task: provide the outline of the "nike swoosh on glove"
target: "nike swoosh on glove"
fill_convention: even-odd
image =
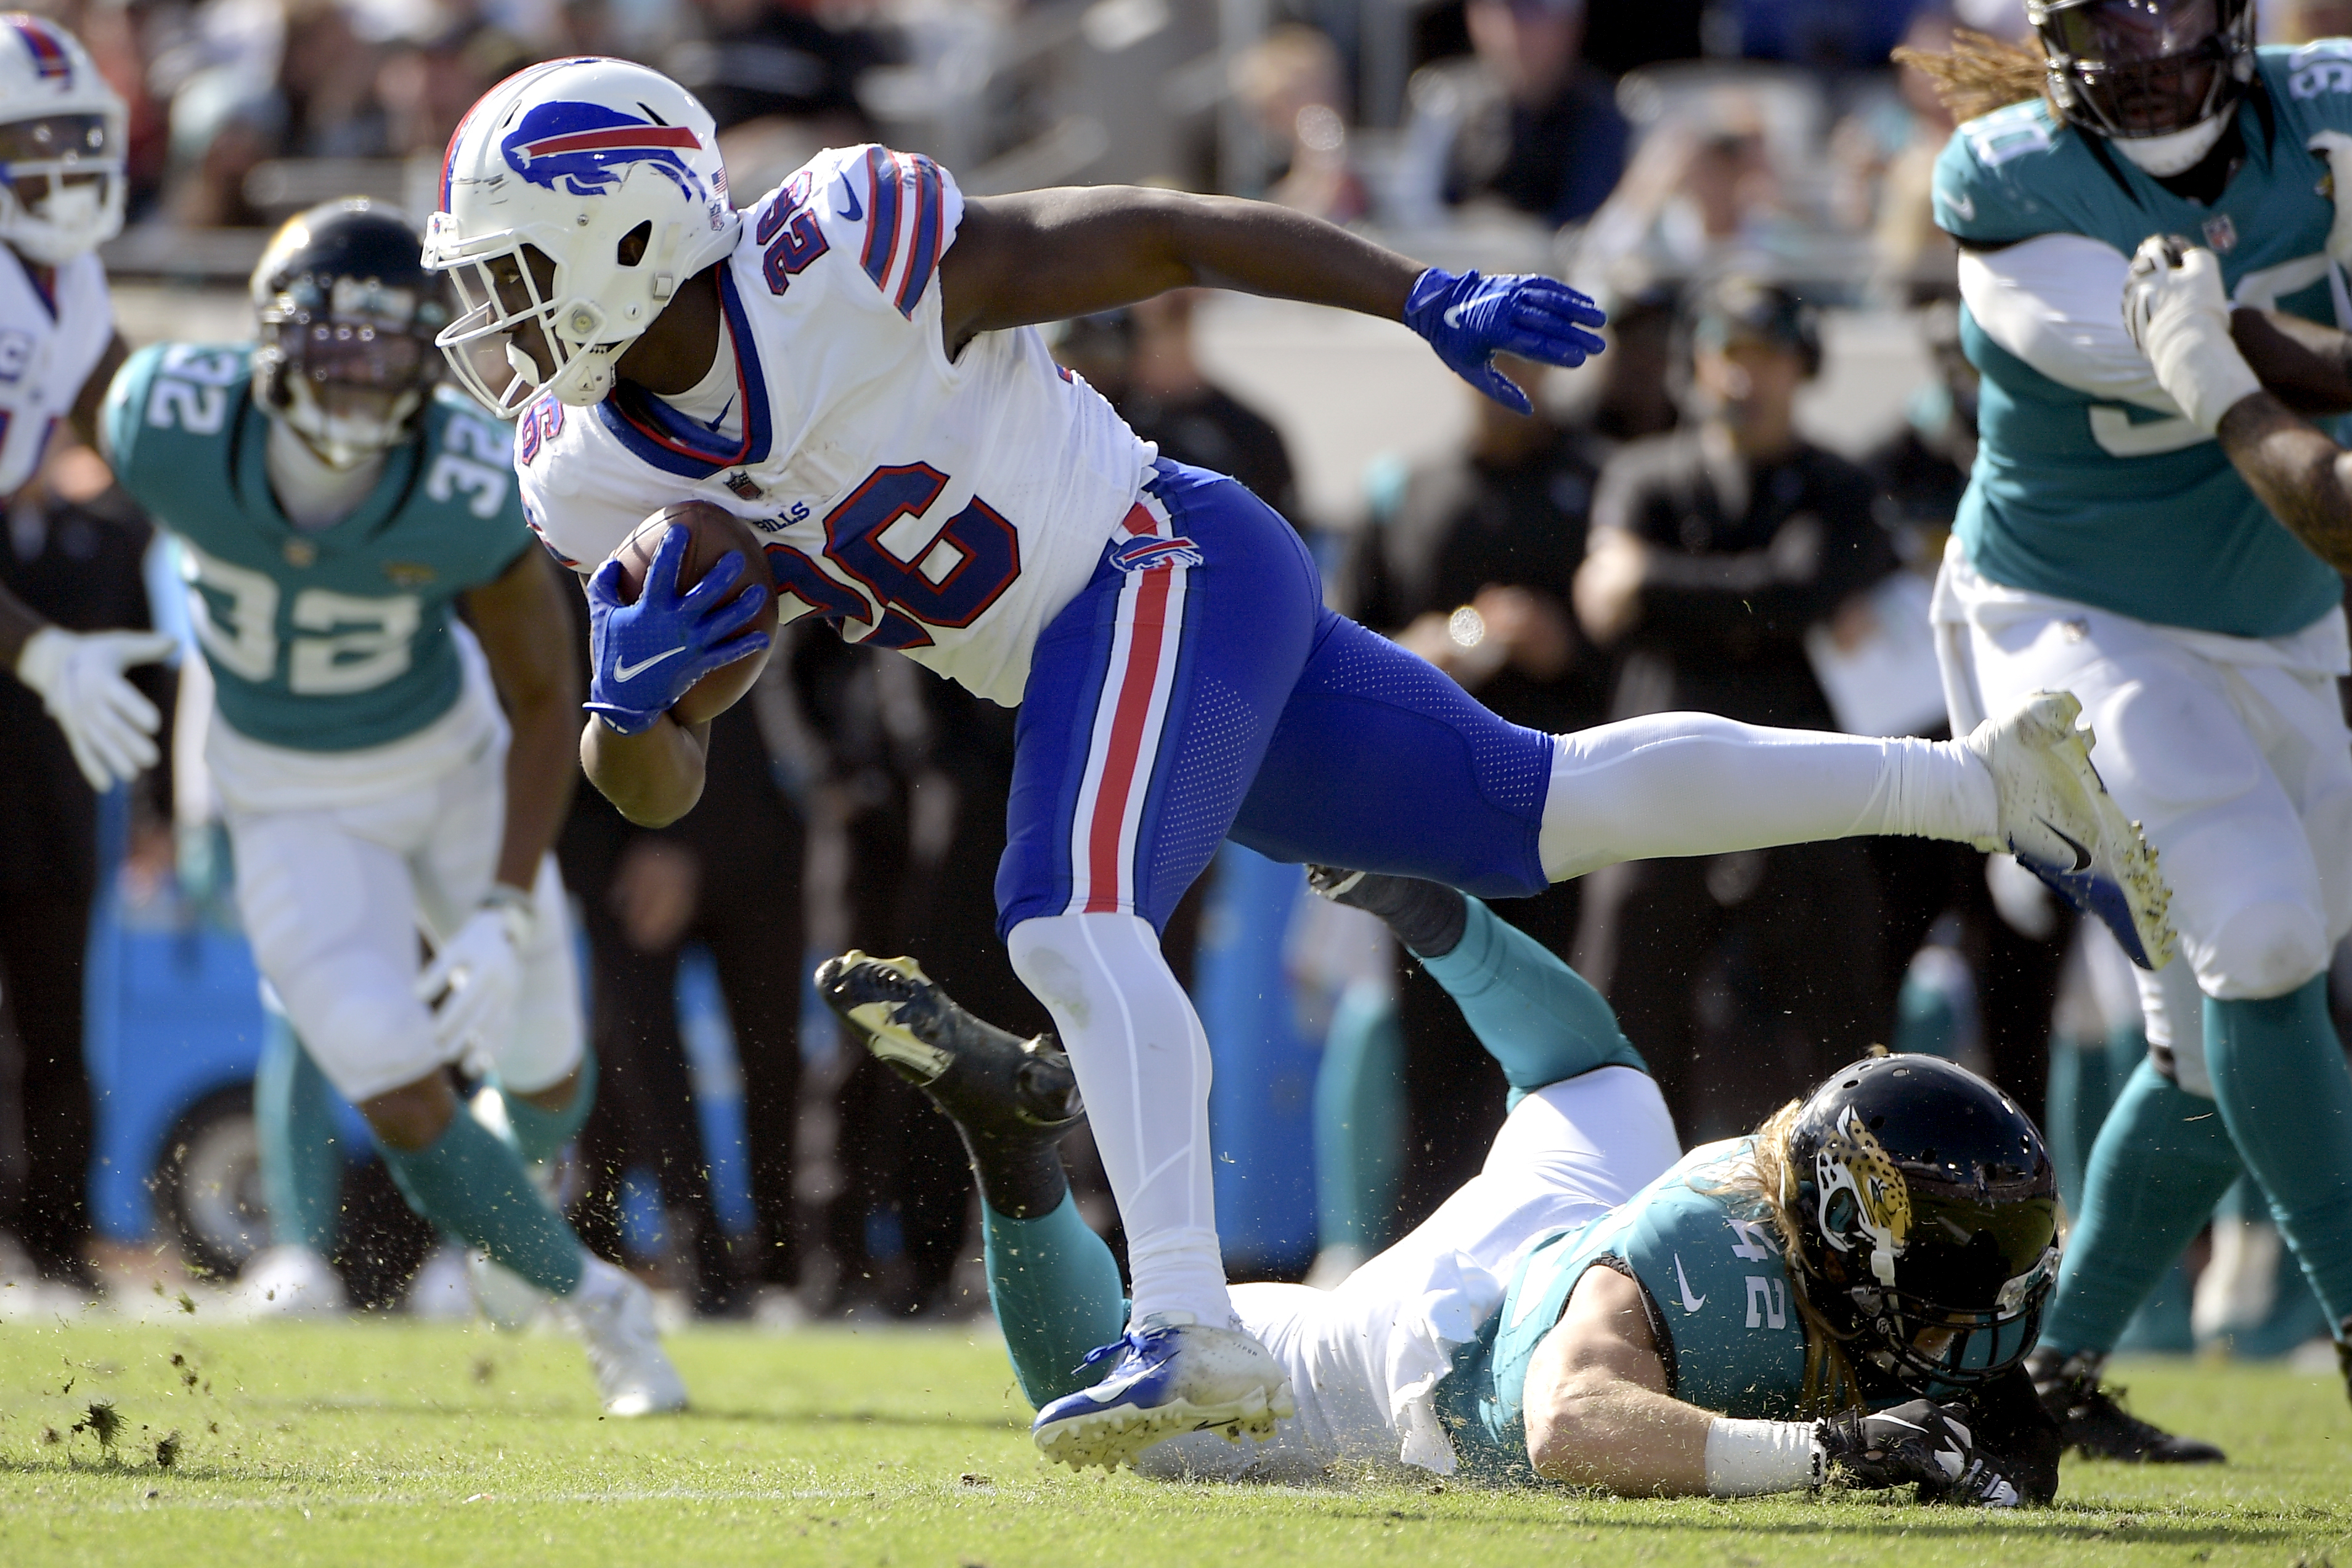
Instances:
[[[1493,400],[1524,415],[1533,411],[1526,392],[1492,365],[1495,354],[1507,353],[1544,364],[1573,368],[1605,348],[1591,329],[1605,325],[1606,316],[1591,298],[1555,279],[1537,274],[1483,277],[1475,269],[1457,275],[1433,267],[1420,276],[1408,297],[1402,320],[1426,340],[1447,366]]]
[[[2153,366],[2159,384],[2199,428],[2210,435],[2230,408],[2263,387],[2232,340],[2230,327],[2231,306],[2218,256],[2204,247],[2184,247],[2178,240],[2157,235],[2143,241],[2132,259],[2124,294],[2123,316],[2128,333]]]
[[[123,669],[167,658],[177,644],[170,635],[156,632],[107,632],[79,633],[46,626],[25,641],[15,669],[19,680],[37,694],[67,738],[73,758],[92,789],[102,792],[156,763],[159,755],[152,738],[161,721],[156,707],[122,676]]]
[[[446,1059],[467,1058],[475,1066],[488,1065],[506,1044],[512,1029],[521,985],[521,949],[530,932],[532,914],[525,904],[500,903],[481,906],[436,952],[433,961],[415,983],[415,994],[431,1008],[436,1037]]]
[[[743,582],[744,562],[733,552],[722,557],[695,587],[681,595],[677,582],[691,536],[686,528],[670,526],[649,564],[643,589],[635,603],[623,601],[623,565],[609,559],[590,577],[586,589],[592,624],[593,682],[585,709],[619,734],[635,737],[647,730],[704,675],[769,646],[766,632],[744,631],[761,612],[765,585]]]
[[[1856,1487],[1880,1489],[1916,1483],[1921,1501],[1951,1501],[1994,1507],[2018,1507],[2018,1490],[1978,1454],[1962,1410],[1921,1398],[1875,1414],[1834,1417],[1819,1422],[1817,1433],[1825,1461]]]

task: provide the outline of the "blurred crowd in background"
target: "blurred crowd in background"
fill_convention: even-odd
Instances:
[[[1974,454],[1974,377],[1961,354],[1951,246],[1929,220],[1929,173],[1952,121],[1895,47],[1943,48],[1956,27],[2022,34],[2021,0],[100,0],[56,6],[131,105],[131,226],[105,254],[131,309],[172,333],[237,292],[268,225],[320,199],[362,191],[427,210],[442,147],[477,96],[519,66],[566,52],[624,54],[677,76],[714,110],[736,193],[751,201],[819,147],[873,138],[934,155],[973,193],[1119,179],[1263,196],[1368,230],[1429,260],[1556,271],[1608,307],[1612,350],[1583,372],[1520,375],[1538,409],[1521,418],[1459,387],[1458,445],[1370,462],[1340,505],[1307,497],[1293,459],[1332,413],[1307,401],[1254,407],[1202,368],[1192,293],[1061,327],[1056,350],[1169,456],[1234,473],[1315,543],[1333,604],[1429,657],[1507,718],[1556,732],[1668,708],[1865,734],[1943,731],[1924,601]],[[911,951],[966,1006],[1023,1033],[1047,1027],[995,940],[992,885],[1014,719],[920,671],[803,625],[714,737],[709,792],[675,830],[638,831],[584,789],[561,848],[588,937],[602,1087],[567,1195],[592,1246],[642,1265],[694,1311],[790,1322],[811,1313],[963,1316],[985,1309],[960,1146],[910,1089],[809,1017],[802,953]],[[2072,1182],[2139,1023],[2124,961],[2009,862],[1925,841],[1856,841],[1614,869],[1497,910],[1570,958],[1611,998],[1693,1142],[1745,1126],[1874,1040],[1960,1056],[2038,1111],[2055,1075],[2076,1124],[2049,1129]],[[1237,942],[1279,950],[1311,1082],[1259,1078],[1204,1003],[1221,1072],[1289,1097],[1318,1145],[1304,1226],[1226,1242],[1236,1277],[1335,1271],[1402,1231],[1471,1172],[1503,1107],[1504,1082],[1436,988],[1342,910],[1241,897],[1231,850],[1169,929],[1179,977]],[[158,1224],[66,1207],[38,1176],[78,1134],[51,1111],[57,979],[5,975],[21,1071],[0,1074],[2,1273],[135,1271],[163,1247],[226,1271],[266,1228],[234,1145],[214,1156],[181,1116],[157,1160]],[[90,455],[63,452],[9,518],[9,579],[138,574],[138,550],[81,549],[75,530],[137,530]],[[182,789],[129,801],[121,900],[223,918],[202,804]],[[432,1307],[435,1249],[376,1170],[353,1169],[343,1258],[361,1301]],[[1900,335],[1902,417],[1873,408],[1859,444],[1799,417],[1857,320]],[[2352,32],[2346,0],[2279,0],[2262,8],[2266,42]],[[2208,1338],[2273,1311],[2238,1272],[2235,1299],[2199,1302]],[[4,800],[0,863],[37,859],[40,831]],[[2210,1245],[2269,1258],[2252,1219]]]

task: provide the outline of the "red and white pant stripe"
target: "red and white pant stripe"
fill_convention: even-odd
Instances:
[[[1129,574],[1120,593],[1111,656],[1097,703],[1085,775],[1070,828],[1071,895],[1064,914],[1134,912],[1138,895],[1134,862],[1137,839],[1160,746],[1181,647],[1189,568],[1181,559],[1170,559]],[[1122,526],[1132,537],[1173,537],[1172,524],[1162,504],[1146,493],[1130,510]]]

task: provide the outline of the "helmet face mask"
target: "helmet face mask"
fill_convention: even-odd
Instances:
[[[612,390],[615,361],[662,311],[685,280],[732,251],[741,221],[731,206],[710,116],[685,89],[646,67],[590,57],[542,64],[509,78],[477,103],[453,138],[444,169],[443,207],[427,225],[425,265],[454,276],[464,313],[438,339],[456,375],[478,399],[509,417],[544,393],[576,406],[598,402]]]
[[[2125,144],[2179,136],[2216,120],[2232,109],[2254,75],[2254,18],[2252,0],[2029,0],[2028,12],[2046,54],[2051,95],[2068,122]],[[2218,129],[2200,138],[2199,156],[2218,139]]]
[[[1951,1063],[1920,1055],[1866,1059],[1833,1075],[1802,1104],[1788,1136],[1789,1201],[1800,1237],[1797,1283],[1860,1361],[1887,1375],[1925,1387],[1967,1388],[2003,1375],[2031,1350],[2057,1271],[2055,1176],[2034,1124],[1998,1089]]]
[[[442,364],[433,342],[449,317],[440,282],[418,263],[416,233],[404,216],[363,200],[351,200],[312,208],[282,226],[256,270],[251,287],[260,332],[254,367],[257,393],[271,414],[289,426],[329,465],[349,469],[411,439]]]
[[[37,266],[60,267],[113,236],[121,228],[126,196],[122,156],[127,130],[124,108],[77,39],[51,23],[26,16],[0,16],[0,239]]]

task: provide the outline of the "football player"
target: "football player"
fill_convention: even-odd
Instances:
[[[1561,738],[1502,723],[1424,663],[1322,607],[1317,570],[1294,529],[1227,477],[1157,458],[1082,380],[1058,370],[1033,328],[1202,281],[1402,320],[1475,386],[1525,412],[1493,354],[1572,366],[1599,347],[1591,303],[1552,279],[1427,269],[1322,222],[1266,204],[1119,187],[967,199],[931,161],[871,146],[825,152],[739,215],[700,105],[658,73],[617,60],[575,59],[530,68],[485,95],[451,141],[425,261],[456,276],[467,314],[442,336],[457,373],[495,408],[521,415],[515,455],[528,517],[557,555],[590,576],[594,663],[583,756],[590,779],[635,820],[663,823],[693,805],[704,740],[667,711],[708,671],[765,647],[734,559],[681,594],[685,529],[670,529],[632,602],[608,554],[656,507],[690,497],[719,505],[760,532],[784,613],[824,617],[852,639],[894,648],[1021,714],[998,912],[1014,968],[1053,1014],[1085,1091],[1129,1239],[1138,1329],[1109,1416],[1137,1446],[1182,1425],[1259,1424],[1291,1405],[1281,1367],[1232,1320],[1212,1212],[1205,1037],[1159,949],[1159,926],[1226,835],[1278,859],[1338,861],[1519,895],[1614,861],[1882,831],[2011,845],[2101,904],[2146,960],[2165,956],[2161,882],[2135,833],[2097,789],[2064,695],[2038,695],[1976,734],[1942,745],[1757,730],[1697,715],[1662,716]]]
[[[360,1108],[399,1187],[418,1213],[559,1300],[587,1347],[609,1414],[678,1408],[685,1391],[657,1343],[646,1288],[586,1251],[526,1173],[576,1133],[593,1098],[568,913],[550,848],[572,789],[573,675],[559,580],[520,518],[505,429],[440,380],[433,339],[447,319],[441,282],[420,267],[415,227],[397,213],[356,198],[305,211],[278,231],[252,276],[260,340],[253,347],[163,343],[140,350],[115,379],[102,412],[106,453],[122,484],[173,533],[214,695],[204,755],[231,835],[240,914],[280,1019],[257,1094],[278,1250],[257,1260],[256,1295],[331,1296],[323,1258],[333,1234],[341,1163],[332,1147],[329,1084]],[[513,1144],[459,1109],[447,1065],[459,1059],[502,1087]],[[418,931],[435,953],[419,974]]]
[[[121,230],[124,207],[125,108],[78,39],[51,21],[22,14],[0,15],[0,235],[7,257],[0,266],[0,498],[14,495],[34,478],[61,419],[86,443],[95,444],[99,401],[128,350],[114,327],[105,275],[95,248]],[[73,632],[55,627],[0,587],[0,664],[42,698],[92,789],[102,791],[155,763],[156,706],[121,676],[124,669],[166,657],[173,646],[167,634],[136,632]]]
[[[2326,517],[2325,471],[2282,409],[2352,410],[2343,263],[2352,257],[2352,44],[2256,49],[2252,0],[2032,0],[2039,46],[2005,83],[1979,58],[1978,85],[2022,100],[1961,124],[1936,169],[1935,215],[1959,242],[1963,347],[1982,375],[1979,451],[1939,582],[1935,612],[1953,724],[1963,727],[2040,687],[2078,695],[2101,737],[2092,754],[2116,797],[2164,855],[2187,963],[2139,977],[2151,1054],[2123,1090],[2093,1146],[2084,1203],[2034,1368],[2074,1445],[2111,1458],[2174,1462],[2220,1459],[2212,1446],[2168,1436],[2124,1412],[2099,1386],[2098,1369],[2131,1316],[2242,1168],[2253,1175],[2343,1342],[2352,1333],[2352,1082],[2329,1012],[2326,969],[2352,922],[2352,749],[2336,689],[2352,664],[2341,602],[2352,550]],[[2186,261],[2152,260],[2137,345],[2118,308],[2132,256],[2150,235],[2172,235]],[[1931,64],[1967,85],[1950,56]]]
[[[1232,1291],[1239,1321],[1284,1364],[1299,1406],[1262,1442],[1235,1447],[1198,1433],[1149,1450],[1147,1472],[1308,1480],[1337,1461],[1465,1473],[1500,1483],[1570,1482],[1633,1494],[1748,1495],[1816,1488],[1836,1473],[1864,1488],[1920,1483],[1920,1497],[2003,1506],[2051,1499],[2059,1457],[2055,1428],[2020,1368],[2056,1270],[2054,1177],[2034,1124],[1995,1087],[1931,1057],[1871,1058],[1852,1064],[1748,1135],[1681,1153],[1659,1091],[1601,998],[1543,947],[1458,892],[1415,880],[1318,872],[1318,886],[1381,915],[1456,1001],[1512,1084],[1512,1108],[1482,1170],[1420,1227],[1329,1292],[1290,1284],[1241,1284]],[[1023,1391],[1042,1406],[1055,1454],[1076,1464],[1118,1462],[1099,1377],[1110,1354],[1086,1350],[1123,1323],[1116,1265],[1070,1200],[1055,1144],[1082,1119],[1066,1060],[1045,1040],[1019,1041],[961,1010],[909,961],[850,954],[821,969],[820,988],[880,1058],[917,1082],[962,1131],[982,1194],[992,1299]]]

